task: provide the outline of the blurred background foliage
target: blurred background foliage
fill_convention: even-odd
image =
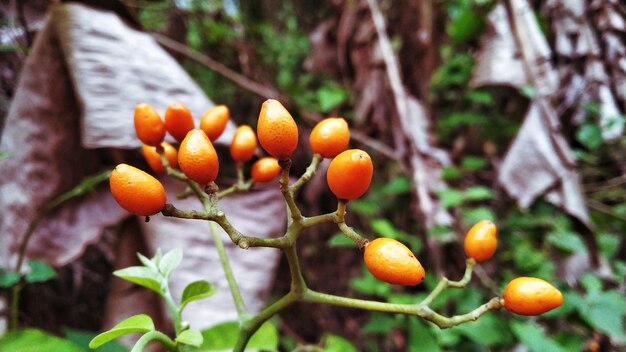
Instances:
[[[413,288],[394,287],[376,280],[363,267],[359,252],[331,227],[310,232],[300,249],[307,277],[313,288],[326,292],[398,302],[415,302],[435,287],[438,274],[454,279],[461,277],[465,259],[460,240],[471,224],[483,218],[495,221],[499,228],[499,249],[494,259],[478,266],[472,286],[463,290],[447,290],[432,307],[447,315],[467,312],[501,292],[508,281],[516,276],[535,276],[551,282],[565,293],[565,303],[561,308],[539,317],[520,317],[504,311],[488,313],[475,322],[444,330],[413,317],[356,311],[341,308],[298,305],[283,312],[274,321],[280,334],[276,343],[281,350],[366,351],[617,351],[626,348],[625,318],[626,234],[626,161],[625,154],[626,138],[605,142],[598,126],[598,104],[586,103],[584,121],[576,124],[563,120],[565,135],[577,158],[577,166],[594,229],[590,234],[564,211],[540,199],[527,210],[520,210],[499,186],[495,177],[499,161],[517,132],[534,93],[532,88],[473,88],[469,85],[486,16],[496,3],[492,0],[444,0],[433,2],[431,20],[436,32],[428,52],[431,67],[418,67],[419,59],[404,40],[414,28],[400,16],[415,1],[379,1],[388,22],[390,40],[401,64],[406,85],[424,103],[432,121],[431,138],[450,154],[452,163],[441,170],[448,187],[439,189],[436,196],[456,220],[453,227],[424,228],[415,214],[412,180],[401,160],[392,158],[371,139],[393,146],[393,138],[373,129],[369,121],[355,114],[356,92],[345,71],[307,69],[306,63],[312,52],[310,35],[320,23],[352,6],[364,6],[357,1],[222,1],[174,0],[148,1],[125,0],[124,4],[135,14],[146,31],[158,32],[185,45],[188,49],[205,54],[225,67],[278,92],[301,126],[303,142],[316,116],[344,116],[361,137],[351,145],[367,149],[375,157],[376,177],[368,194],[350,205],[350,224],[367,236],[389,236],[410,245],[429,272],[423,285]],[[237,84],[223,74],[178,52],[172,52],[214,102],[230,106],[235,122],[254,125],[262,98]],[[305,191],[301,200],[312,213],[331,210],[335,205],[328,192]],[[547,39],[553,38],[539,0],[531,2]],[[282,265],[274,288],[277,298],[286,288],[280,278],[287,269]],[[307,166],[310,155],[303,153],[295,168]],[[380,104],[388,104],[390,96],[379,96]],[[413,68],[423,73],[416,83]],[[592,246],[586,236],[593,236],[598,248]],[[3,45],[3,51],[22,50]],[[385,123],[398,124],[390,116]],[[595,255],[599,262],[589,263]]]

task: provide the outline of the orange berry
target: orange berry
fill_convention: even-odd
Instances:
[[[246,125],[242,125],[236,129],[233,139],[230,145],[230,152],[233,159],[238,162],[246,162],[250,160],[254,155],[256,151],[257,147],[257,139],[256,135],[254,131],[250,126]]]
[[[228,107],[224,105],[218,105],[208,110],[202,117],[200,124],[200,128],[204,131],[207,136],[212,142],[216,140],[224,131],[230,118],[229,111]]]
[[[157,152],[156,147],[150,146],[144,144],[142,147],[142,153],[145,159],[153,171],[160,173],[166,173],[167,171],[162,163],[161,159],[161,155]],[[177,168],[178,166],[177,150],[170,144],[166,142],[162,142],[161,145],[169,164],[173,168]]]
[[[422,282],[425,276],[425,271],[421,264],[409,248],[397,240],[389,238],[377,238],[366,245],[364,253],[364,260],[366,266],[373,276],[380,280],[391,284],[404,285],[416,285]]]
[[[290,157],[298,146],[298,129],[296,124],[290,113],[284,107],[278,100],[268,99],[262,105],[257,124],[257,133],[260,144],[269,154],[278,159],[286,159]]]
[[[530,277],[521,277],[513,279],[505,288],[503,294],[504,304],[506,309],[514,313],[522,315],[537,315],[542,314],[558,307],[563,303],[563,296],[561,292],[549,283],[541,279]]]
[[[202,130],[198,129],[192,129],[183,140],[179,148],[178,155],[178,160],[180,168],[188,178],[197,182],[202,185],[204,185],[215,180],[219,170],[219,163],[218,156],[210,140]]]
[[[310,135],[309,142],[311,149],[313,153],[320,154],[325,158],[333,158],[343,151],[347,149],[350,138],[350,132],[346,120],[340,117],[329,117],[319,122],[313,129]]]
[[[161,119],[156,110],[150,105],[145,103],[141,103],[136,106],[134,112],[134,124],[137,137],[145,144],[152,146],[157,146],[163,141],[166,131],[164,123]]]
[[[464,248],[467,256],[474,259],[478,262],[481,262],[491,258],[494,254],[497,248],[497,230],[496,226],[492,221],[482,220],[475,224],[468,232],[464,241]]]
[[[179,103],[173,103],[168,106],[165,113],[165,125],[167,132],[175,138],[179,143],[183,140],[189,131],[193,129],[195,125],[192,115],[188,108]]]
[[[166,194],[163,185],[157,179],[145,172],[132,166],[123,163],[116,166],[110,176],[110,189],[113,196],[119,205],[126,210],[136,215],[147,216],[155,214],[159,212],[164,208],[166,201]]]
[[[258,183],[268,182],[275,178],[280,172],[281,168],[276,158],[270,157],[264,157],[259,159],[252,165],[251,172],[251,176],[254,181]]]
[[[334,195],[341,199],[353,200],[364,194],[368,189],[370,185],[373,173],[373,166],[371,158],[365,151],[358,149],[350,149],[340,153],[331,161],[327,170],[327,182]]]

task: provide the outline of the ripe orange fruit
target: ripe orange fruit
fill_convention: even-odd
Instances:
[[[558,307],[563,303],[563,296],[561,292],[549,283],[541,279],[530,277],[520,277],[514,279],[505,287],[503,295],[504,305],[506,309],[517,314],[524,315],[537,315],[542,314]]]
[[[482,220],[475,224],[467,233],[464,242],[464,249],[467,256],[474,259],[478,262],[481,262],[491,258],[494,254],[497,248],[497,230],[496,226],[492,221]]]
[[[160,173],[166,173],[167,171],[163,164],[161,160],[161,155],[157,152],[156,147],[150,146],[144,144],[142,147],[142,153],[145,159],[153,171]],[[161,145],[163,147],[163,151],[169,163],[172,168],[177,168],[178,166],[177,150],[170,144],[166,142],[162,142]]]
[[[123,163],[116,166],[110,176],[110,189],[113,196],[119,205],[126,210],[136,215],[147,216],[155,214],[159,212],[164,208],[166,201],[166,194],[163,186],[157,179],[145,172],[132,166]]]
[[[311,149],[313,153],[320,154],[325,158],[333,158],[343,151],[347,149],[350,138],[350,132],[346,120],[340,117],[329,117],[319,122],[313,129],[310,135],[309,142]]]
[[[394,239],[388,238],[377,238],[366,245],[364,253],[364,259],[366,266],[373,276],[380,280],[391,284],[404,285],[416,285],[422,282],[425,276],[425,270],[410,249],[400,242]]]
[[[251,176],[254,181],[258,183],[268,182],[272,180],[281,172],[281,168],[276,158],[270,157],[264,157],[259,159],[252,165],[251,172]]]
[[[227,125],[230,116],[228,107],[224,105],[218,105],[208,110],[202,117],[200,124],[200,129],[204,131],[207,136],[212,142],[216,140],[224,131]]]
[[[289,158],[298,146],[298,129],[296,124],[290,113],[284,107],[281,103],[273,99],[268,99],[262,105],[257,124],[257,133],[260,144],[270,155],[280,160]]]
[[[352,200],[357,198],[364,194],[368,189],[370,185],[373,173],[373,166],[371,158],[365,151],[358,149],[350,149],[339,153],[331,162],[327,170],[327,182],[331,190],[338,198]]]
[[[257,147],[257,139],[256,135],[254,131],[250,126],[246,125],[242,125],[236,129],[234,134],[233,139],[230,145],[230,152],[233,159],[238,162],[246,162],[250,160],[254,155],[256,151]]]
[[[192,129],[185,137],[180,145],[178,153],[178,160],[180,168],[189,179],[193,180],[202,185],[204,185],[215,180],[219,170],[219,162],[217,153],[209,139],[203,131],[199,129]]]
[[[136,105],[134,112],[134,124],[137,137],[146,145],[155,146],[159,145],[164,139],[166,131],[165,126],[157,112],[151,105],[144,103]]]
[[[165,113],[165,126],[167,131],[180,143],[185,137],[187,133],[195,127],[194,121],[191,113],[187,107],[180,103],[173,103],[168,106]]]

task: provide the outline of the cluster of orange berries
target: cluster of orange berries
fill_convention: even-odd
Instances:
[[[229,109],[221,104],[202,115],[200,127],[196,129],[190,110],[177,102],[166,109],[164,122],[149,104],[138,104],[135,110],[134,121],[137,136],[144,144],[142,152],[149,165],[155,172],[162,173],[166,171],[161,161],[162,153],[172,168],[179,168],[190,179],[202,185],[215,181],[219,170],[218,154],[212,144],[224,131],[229,119]],[[280,172],[279,160],[288,160],[298,146],[298,128],[293,118],[280,102],[270,99],[262,104],[258,119],[256,133],[248,124],[238,127],[230,145],[231,158],[238,163],[245,163],[253,158],[259,144],[271,156],[258,159],[251,168],[251,177],[256,182],[267,182],[273,180]],[[325,158],[331,158],[326,177],[331,192],[339,199],[353,200],[363,195],[369,188],[373,174],[373,165],[370,157],[365,151],[358,149],[348,149],[350,134],[347,122],[343,118],[331,117],[320,121],[312,130],[309,140],[311,151]],[[410,249],[395,239],[382,237],[366,243],[364,251],[364,262],[369,271],[379,280],[397,285],[416,285],[422,282],[425,276],[425,270]],[[153,176],[127,164],[119,164],[111,174],[110,185],[113,196],[122,207],[134,214],[148,216],[159,212],[165,207],[166,197],[162,184]],[[511,281],[503,293],[504,307],[513,312],[525,315],[541,314],[562,305],[562,293],[548,283],[539,279],[522,277]],[[497,247],[497,232],[495,224],[489,221],[480,221],[467,232],[464,243],[465,254],[479,263],[493,257]],[[163,140],[167,132],[180,143],[178,150]]]

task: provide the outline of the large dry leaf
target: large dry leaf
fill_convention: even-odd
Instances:
[[[559,206],[588,226],[591,226],[575,167],[575,160],[570,147],[562,134],[558,115],[550,100],[559,88],[559,78],[550,60],[551,51],[539,27],[531,7],[526,0],[511,0],[509,12],[505,4],[501,2],[493,9],[488,18],[488,29],[481,41],[482,45],[477,57],[477,67],[471,82],[473,86],[505,84],[520,88],[527,84],[533,84],[539,96],[532,102],[521,129],[507,153],[498,172],[498,181],[507,192],[515,199],[521,207],[526,208],[539,196],[549,194],[546,199]],[[512,77],[509,72],[512,67],[522,68],[523,77],[518,74]],[[504,66],[497,62],[501,58],[509,58],[508,66]],[[504,82],[501,77],[511,77],[512,81]],[[492,40],[496,41],[497,45],[491,44]]]

